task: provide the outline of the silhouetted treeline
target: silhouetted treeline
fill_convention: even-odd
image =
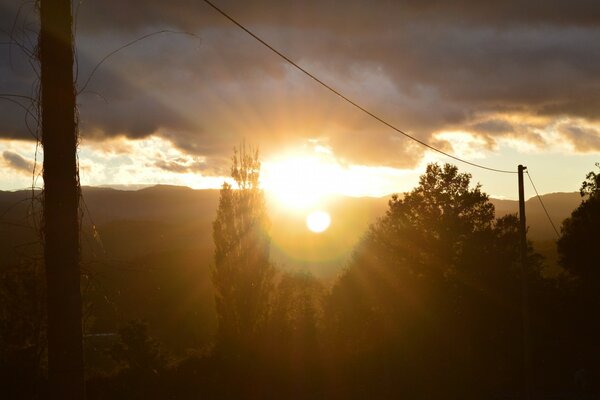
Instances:
[[[326,285],[308,274],[283,273],[269,261],[269,223],[262,193],[258,187],[259,153],[242,149],[235,154],[232,175],[238,187],[224,186],[214,226],[215,253],[211,269],[218,324],[212,346],[192,348],[185,352],[171,343],[160,343],[154,336],[156,322],[120,321],[121,328],[111,334],[86,336],[89,399],[270,398],[301,398],[522,399],[524,381],[521,282],[517,216],[497,218],[487,195],[454,166],[430,164],[414,191],[390,198],[388,212],[368,228],[347,265],[333,285]],[[598,174],[591,172],[582,186],[582,204],[563,225],[558,244],[562,273],[545,277],[544,260],[529,247],[526,279],[530,289],[531,339],[534,391],[537,398],[570,399],[595,399],[600,395],[600,321],[600,267],[595,246],[600,243],[600,205]],[[44,395],[43,312],[40,317],[40,290],[33,268],[16,268],[2,272],[0,291],[0,344],[3,391],[18,399]],[[88,292],[87,312],[93,325],[101,291],[100,287]],[[109,313],[102,312],[105,326],[109,326]],[[181,326],[182,332],[172,332],[176,338],[191,327]],[[156,307],[149,298],[147,307]]]

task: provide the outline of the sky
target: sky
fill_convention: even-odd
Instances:
[[[380,196],[412,189],[428,162],[454,162],[494,197],[516,199],[517,175],[496,173],[461,164],[435,153],[406,138],[348,104],[287,63],[201,1],[177,0],[83,0],[74,4],[80,140],[79,156],[81,184],[126,187],[159,183],[204,188],[218,188],[229,171],[233,147],[244,142],[261,148],[263,185],[292,193],[319,191],[357,196]],[[526,165],[541,193],[575,191],[600,157],[600,8],[596,1],[573,0],[439,1],[284,1],[270,0],[244,1],[214,0],[215,4],[295,62],[355,102],[422,141],[461,158],[493,168],[516,171],[518,164]],[[39,176],[43,150],[36,145],[34,118],[17,103],[29,107],[28,100],[7,95],[36,96],[38,65],[25,54],[35,48],[39,21],[32,1],[0,0],[0,191],[43,185]],[[152,35],[121,50],[97,66],[107,54],[146,35]],[[534,195],[530,187],[526,188],[527,197]]]

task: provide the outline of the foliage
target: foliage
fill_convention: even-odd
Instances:
[[[399,254],[408,259],[419,260],[421,265],[432,264],[444,265],[446,269],[445,273],[452,273],[460,256],[468,244],[468,239],[491,229],[494,218],[494,207],[489,201],[489,197],[480,191],[480,184],[473,189],[469,189],[470,175],[458,172],[457,167],[447,164],[443,168],[436,164],[429,164],[425,174],[421,176],[417,188],[405,195],[404,200],[395,195],[390,202],[386,217],[379,222],[385,233],[397,238],[402,235],[404,249]],[[421,268],[417,273],[422,274],[428,272]]]
[[[439,390],[466,396],[465,391],[486,393],[515,379],[520,359],[519,349],[520,321],[520,278],[518,266],[518,221],[514,215],[495,220],[493,206],[478,185],[470,189],[470,175],[458,172],[456,166],[431,164],[419,181],[419,186],[402,197],[393,195],[386,214],[371,227],[356,250],[346,271],[333,288],[327,307],[327,320],[332,348],[336,348],[339,357],[356,361],[361,374],[378,373],[388,377],[387,385],[397,385],[394,381],[402,380],[407,395],[414,391],[426,396],[428,388],[417,387],[425,377],[435,380]],[[533,283],[539,284],[539,258],[531,253],[529,266]],[[477,385],[463,386],[460,382],[477,373],[480,378]],[[492,364],[504,372],[485,375],[479,371]]]
[[[4,387],[3,394],[11,398],[34,397],[45,371],[45,358],[47,345],[46,336],[46,311],[44,278],[42,269],[36,259],[15,265],[3,266],[0,272],[0,387]]]
[[[269,322],[269,346],[276,351],[279,358],[286,358],[285,362],[298,368],[312,356],[311,351],[316,350],[318,343],[318,324],[322,317],[322,302],[325,292],[321,284],[310,274],[300,273],[284,273],[281,278],[275,290]]]
[[[600,175],[592,171],[587,174],[586,179],[582,184],[580,191],[583,200],[579,207],[563,223],[561,229],[561,235],[557,243],[560,264],[568,271],[583,281],[583,285],[600,288],[600,269],[597,255],[594,251],[598,244],[598,238],[600,238],[600,196],[598,195],[600,186]],[[595,164],[600,168],[600,163]]]
[[[594,171],[590,171],[586,176],[586,180],[582,184],[580,189],[580,193],[582,197],[587,196],[590,198],[596,198],[600,197],[600,173],[595,173]],[[600,163],[595,163],[596,167],[600,169]]]
[[[596,251],[600,236],[600,199],[599,192],[600,174],[590,171],[581,186],[582,202],[563,223],[557,245],[560,265],[568,272],[567,276],[575,279],[565,280],[568,285],[558,306],[564,310],[561,327],[564,331],[563,335],[572,345],[561,352],[566,353],[565,358],[572,358],[578,369],[576,375],[577,385],[586,392],[593,390],[600,391],[600,386],[591,382],[600,382],[600,371],[597,367],[597,362],[600,352],[598,345],[598,335],[600,335],[600,324],[595,316],[600,309],[600,265]],[[600,167],[598,162],[595,166]]]
[[[218,318],[218,339],[222,348],[248,345],[260,332],[267,318],[274,271],[269,261],[269,253],[270,241],[264,195],[259,186],[260,163],[258,150],[245,148],[243,144],[239,150],[234,150],[233,163],[231,175],[235,182],[236,189],[226,182],[221,190],[216,219],[213,224],[213,237],[215,245],[214,262],[212,270],[212,278],[216,293],[216,306]]]
[[[154,339],[149,336],[147,323],[140,320],[133,320],[122,327],[119,331],[120,341],[114,344],[111,350],[111,355],[115,361],[125,364],[128,369],[138,372],[147,372],[157,374],[166,367],[166,356],[161,350],[159,344]]]

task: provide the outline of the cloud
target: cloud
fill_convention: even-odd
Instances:
[[[514,132],[514,128],[512,124],[506,120],[498,119],[488,119],[483,121],[475,123],[469,127],[470,129],[478,133],[495,135],[496,134],[505,134]]]
[[[262,25],[278,25],[284,20],[288,26],[304,29],[322,29],[334,27],[344,31],[368,32],[393,25],[403,25],[416,20],[425,20],[437,24],[444,22],[496,25],[502,26],[523,23],[538,23],[564,25],[594,25],[600,22],[600,13],[594,0],[566,0],[549,2],[542,0],[531,0],[524,4],[520,0],[496,1],[469,0],[457,1],[410,0],[401,2],[383,1],[375,3],[358,0],[348,0],[342,4],[332,0],[309,0],[301,2],[282,2],[275,0],[260,0],[249,3],[230,0],[222,0],[218,2],[219,7],[237,17],[244,17],[245,22]],[[199,27],[230,24],[202,1],[176,0],[165,2],[158,0],[130,0],[126,2],[115,0],[105,0],[96,4],[81,6],[79,14],[81,25],[90,30],[134,30],[150,25],[166,24],[186,29],[195,29]]]
[[[562,135],[565,138],[571,143],[576,151],[584,153],[587,152],[600,152],[600,129],[596,128],[597,127],[582,126],[576,123],[564,123],[558,126],[558,130]]]
[[[221,168],[209,165],[204,160],[200,160],[196,157],[180,156],[173,159],[160,159],[151,164],[152,165],[165,171],[177,173],[191,173],[208,175],[219,176],[226,176],[228,171]]]
[[[486,148],[493,149],[495,141],[503,137],[514,138],[543,147],[546,143],[540,132],[568,116],[596,126],[600,120],[600,11],[595,1],[509,1],[499,2],[467,0],[456,2],[422,1],[390,2],[347,1],[342,7],[334,1],[281,2],[264,0],[255,2],[218,1],[220,6],[324,81],[379,116],[424,141],[434,142],[436,133],[444,131],[468,131],[485,141]],[[243,140],[258,144],[266,154],[315,139],[327,145],[342,163],[409,168],[421,161],[423,149],[360,112],[281,60],[202,2],[141,0],[82,2],[78,14],[78,82],[82,83],[105,54],[142,35],[164,29],[191,31],[199,38],[174,34],[158,35],[129,47],[104,62],[78,100],[82,137],[98,141],[119,137],[137,139],[161,136],[192,157],[202,157],[209,171],[226,171],[232,147]],[[0,47],[0,92],[30,93],[35,76],[23,55],[9,59],[6,49]],[[28,138],[22,111],[7,102],[0,103],[0,137]],[[13,2],[0,0],[1,24],[9,24],[16,12]],[[184,171],[186,167],[168,160],[155,160],[159,168]],[[579,142],[596,149],[592,136],[580,135]],[[577,136],[570,132],[560,138],[571,141]],[[543,123],[526,122],[540,116]],[[510,118],[514,114],[522,116],[522,122]]]
[[[31,174],[33,169],[34,163],[30,160],[26,159],[17,153],[10,151],[6,150],[1,154],[4,160],[8,167],[20,173]]]
[[[85,170],[81,177],[82,185],[94,185],[115,184],[119,185],[135,183],[142,184],[155,184],[159,183],[188,186],[196,188],[215,187],[220,187],[223,181],[223,176],[228,174],[219,170],[220,164],[200,157],[187,154],[174,146],[170,141],[158,136],[149,136],[142,139],[130,139],[125,137],[111,138],[106,138],[101,141],[85,140],[81,143],[79,155],[80,165],[80,170]]]

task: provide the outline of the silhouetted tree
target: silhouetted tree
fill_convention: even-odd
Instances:
[[[264,195],[259,186],[260,163],[258,149],[246,149],[243,144],[239,149],[234,149],[233,163],[231,173],[235,187],[225,182],[221,190],[216,219],[213,224],[213,237],[215,245],[214,262],[212,269],[212,278],[216,291],[216,306],[218,318],[218,345],[221,350],[239,351],[240,347],[248,349],[263,327],[267,317],[269,308],[269,297],[272,290],[274,270],[269,261],[270,238],[268,234],[268,221],[266,212]]]
[[[569,272],[581,279],[583,285],[600,289],[600,263],[595,250],[600,242],[600,174],[592,171],[586,175],[586,179],[582,184],[580,191],[582,198],[582,204],[562,223],[561,236],[558,241],[559,262]],[[600,163],[595,165],[600,169]]]
[[[586,176],[586,180],[582,184],[580,191],[580,195],[583,197],[595,198],[600,197],[600,173],[595,173],[594,171],[590,171]],[[595,163],[596,167],[600,169],[600,163]]]
[[[281,278],[274,292],[272,309],[270,317],[269,330],[269,346],[273,349],[277,349],[278,357],[286,358],[287,362],[300,369],[302,363],[311,357],[317,349],[318,333],[318,324],[321,318],[324,290],[321,284],[310,274],[299,274],[284,273]]]
[[[119,339],[107,352],[118,364],[119,368],[109,375],[101,374],[94,374],[88,378],[86,387],[88,399],[154,399],[177,398],[190,398],[175,395],[175,387],[171,386],[168,379],[170,370],[167,364],[167,356],[157,341],[149,335],[147,322],[140,320],[131,320],[119,329]]]
[[[562,224],[560,237],[557,243],[560,265],[575,279],[574,285],[565,279],[565,289],[560,307],[565,309],[562,325],[569,328],[563,328],[562,345],[568,347],[568,351],[562,350],[565,359],[569,360],[577,372],[569,371],[581,393],[600,392],[600,385],[592,382],[600,382],[600,371],[597,367],[597,362],[600,352],[598,345],[598,335],[600,335],[600,323],[596,317],[600,309],[600,264],[596,249],[600,241],[600,174],[590,171],[580,189],[582,202]],[[595,165],[600,168],[600,163]]]
[[[37,261],[25,262],[16,265],[4,266],[0,271],[0,386],[2,390],[2,394],[8,398],[37,398],[44,375],[46,344],[46,304],[44,300],[45,288],[43,276],[43,269]]]
[[[129,370],[139,373],[146,373],[157,374],[163,370],[166,366],[166,356],[160,348],[158,342],[149,336],[147,323],[140,320],[133,320],[120,328],[119,333],[120,340],[114,344],[111,350],[111,357],[116,361],[125,365]]]
[[[455,166],[430,164],[415,189],[401,197],[394,194],[385,216],[372,225],[356,249],[347,269],[334,286],[326,308],[326,319],[332,347],[348,366],[356,365],[358,375],[377,381],[383,397],[400,389],[408,396],[429,398],[452,394],[461,398],[489,394],[494,388],[514,386],[520,370],[520,321],[518,253],[518,225],[515,215],[495,220],[494,207],[478,184],[470,189],[470,174],[460,173]],[[531,254],[531,272],[539,278],[540,259]],[[425,382],[436,382],[433,387]]]

